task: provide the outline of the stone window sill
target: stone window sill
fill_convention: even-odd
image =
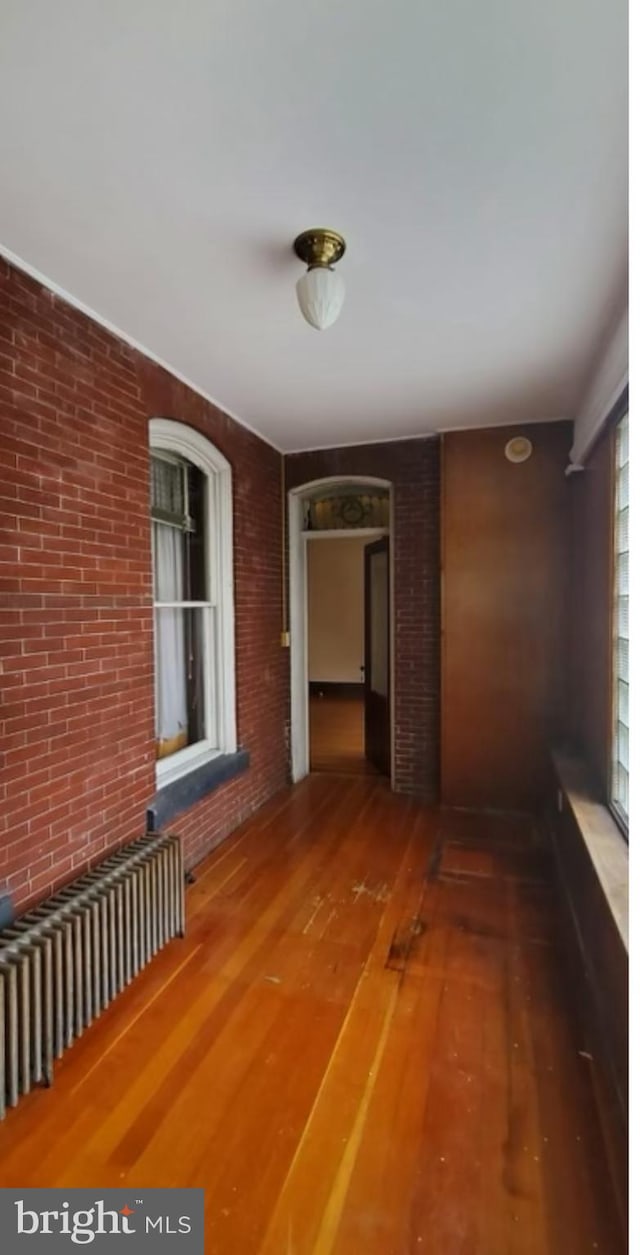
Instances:
[[[227,754],[219,754],[159,788],[148,806],[146,814],[147,831],[152,833],[160,831],[178,815],[183,813],[224,784],[248,769],[250,760],[248,750],[240,749],[233,753]]]

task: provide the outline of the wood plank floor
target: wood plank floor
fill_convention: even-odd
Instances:
[[[312,695],[309,702],[310,770],[345,774],[378,775],[376,769],[364,756],[364,697],[357,696]]]
[[[188,895],[188,937],[172,943],[68,1053],[57,1069],[54,1089],[31,1094],[0,1126],[0,1185],[22,1186],[197,1185],[206,1187],[207,1255],[584,1255],[620,1255],[625,1246],[595,1112],[590,1067],[568,1016],[544,861],[527,821],[431,812],[372,778],[312,776],[268,805],[208,859]]]

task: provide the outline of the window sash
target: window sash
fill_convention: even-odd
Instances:
[[[235,752],[237,745],[235,668],[236,656],[233,562],[233,518],[232,469],[228,460],[204,435],[188,425],[171,419],[153,418],[149,422],[150,456],[194,465],[204,477],[202,500],[203,533],[205,537],[206,595],[210,599],[203,603],[195,599],[173,606],[171,602],[158,602],[158,607],[177,608],[181,606],[203,611],[213,623],[212,631],[207,633],[210,648],[209,673],[212,682],[207,686],[213,704],[208,725],[210,736],[208,740],[188,747],[156,762],[156,776],[159,787],[173,779],[177,779],[197,765],[219,754]]]
[[[172,699],[166,695],[170,680],[163,696],[160,689],[163,682],[163,662],[158,653],[158,642],[161,638],[159,614],[173,610],[183,615],[185,624],[188,611],[202,616],[201,636],[202,644],[201,675],[203,736],[172,751],[159,754],[156,761],[158,777],[170,776],[182,770],[193,758],[216,751],[221,753],[220,738],[220,719],[217,700],[221,690],[219,679],[221,667],[219,636],[215,627],[216,601],[196,601],[178,597],[174,599],[156,597],[155,593],[159,582],[158,559],[159,537],[165,529],[175,536],[185,532],[185,524],[180,529],[175,523],[157,517],[157,511],[152,510],[152,554],[154,585],[154,645],[156,744],[158,748],[180,738],[178,729],[174,737],[162,735],[161,712]],[[186,651],[173,698],[174,705],[178,701],[177,692],[184,686],[184,700],[186,715],[184,732],[187,736],[190,714],[188,703],[190,691]],[[205,506],[205,578],[211,581],[211,569],[214,564],[210,561],[211,535],[207,527],[210,510]],[[184,583],[184,564],[187,556],[180,550],[180,558],[176,563],[176,578],[179,583]],[[188,510],[187,479],[185,466],[185,508]],[[205,500],[210,477],[205,477]],[[164,586],[171,585],[170,570]]]
[[[613,614],[613,674],[612,681],[613,707],[610,794],[611,806],[626,830],[628,826],[629,784],[629,442],[628,412],[617,423],[615,441],[615,478]]]
[[[196,667],[199,675],[193,676],[198,689],[198,699],[201,703],[202,736],[178,749],[160,756],[156,762],[161,773],[171,773],[175,766],[200,755],[214,751],[221,752],[219,708],[218,696],[220,692],[219,669],[218,627],[215,607],[201,607],[189,612],[198,616],[199,622],[195,629],[199,636],[201,656],[196,655]],[[157,654],[157,644],[162,635],[158,617],[167,612],[167,608],[156,608],[154,616],[156,740],[157,744],[171,740],[172,727],[162,727],[161,713],[172,701],[170,691],[160,692],[163,681],[162,663]],[[188,734],[190,720],[194,715],[188,704],[193,691],[189,685],[189,679],[185,668],[180,674],[185,686],[180,696],[184,705],[184,730]],[[178,704],[178,694],[173,693],[173,705]],[[181,637],[179,647],[184,648],[184,641]],[[177,607],[177,614],[183,610]]]

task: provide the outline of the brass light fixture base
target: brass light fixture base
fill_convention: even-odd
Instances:
[[[346,251],[346,243],[343,237],[335,231],[323,228],[312,228],[301,233],[295,240],[293,246],[296,255],[311,269],[320,267],[329,268],[340,260]]]

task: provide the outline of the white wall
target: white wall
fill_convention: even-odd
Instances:
[[[340,539],[316,539],[307,542],[308,566],[308,648],[310,681],[357,683],[364,679],[360,668],[364,663],[364,546],[371,541],[355,537]]]

